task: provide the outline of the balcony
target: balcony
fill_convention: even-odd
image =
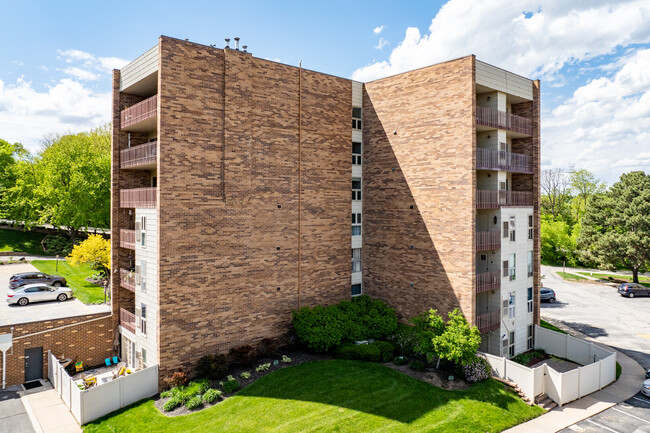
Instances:
[[[476,292],[480,293],[499,289],[501,280],[500,271],[496,270],[497,271],[492,271],[480,273],[476,273]]]
[[[476,241],[475,245],[476,251],[480,251],[495,250],[500,248],[501,243],[500,232],[496,231],[476,231]]]
[[[121,150],[120,153],[120,169],[133,169],[135,168],[143,170],[156,168],[157,160],[157,140],[144,144]]]
[[[156,208],[157,204],[157,188],[153,187],[148,188],[122,189],[120,191],[120,208]]]
[[[135,248],[135,230],[130,230],[120,229],[120,247],[127,249],[134,250]]]
[[[157,95],[155,95],[121,111],[121,130],[127,132],[150,132],[156,130],[157,112]]]
[[[501,129],[512,132],[520,136],[532,136],[532,120],[527,118],[500,111],[490,107],[476,106],[476,124],[493,129]]]
[[[120,286],[135,293],[135,273],[125,269],[120,269]]]
[[[532,174],[533,172],[532,158],[527,155],[497,150],[498,149],[493,149],[477,148],[476,169],[508,171],[512,172]]]
[[[481,334],[489,333],[500,328],[500,322],[499,311],[492,311],[492,312],[476,316],[476,325],[479,330]]]
[[[493,190],[477,190],[476,203],[477,209],[496,209],[500,207],[524,207],[533,206],[533,192],[517,191]]]
[[[135,334],[136,330],[135,322],[136,318],[134,314],[123,308],[120,308],[120,325],[125,329]]]

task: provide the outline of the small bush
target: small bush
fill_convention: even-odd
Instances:
[[[418,336],[414,327],[406,324],[400,324],[394,333],[387,337],[387,341],[391,342],[395,347],[395,353],[404,356],[413,356],[417,354],[415,349],[418,341]]]
[[[174,396],[172,390],[168,390],[160,393],[160,397],[162,398],[166,398]]]
[[[292,359],[289,357],[285,355],[283,355],[281,361],[283,363],[287,363],[287,364],[292,362]]]
[[[238,367],[252,367],[255,361],[256,355],[256,351],[252,346],[248,345],[244,345],[236,348],[231,349],[228,354],[228,360],[233,366]]]
[[[221,395],[221,391],[214,389],[209,389],[203,394],[202,398],[204,403],[206,403],[210,404],[216,401]]]
[[[222,379],[226,374],[228,370],[228,360],[226,356],[222,354],[218,355],[208,355],[200,358],[196,365],[196,374],[200,377],[216,380]]]
[[[169,377],[164,379],[164,382],[170,387],[179,387],[183,386],[187,383],[188,379],[186,373],[179,369],[179,371],[175,372]]]
[[[260,342],[258,346],[258,351],[260,356],[265,357],[275,357],[279,356],[279,347],[280,345],[277,339],[267,338],[263,338]]]
[[[192,410],[200,407],[204,404],[201,398],[202,397],[196,396],[186,401],[185,405],[187,409]]]
[[[463,365],[463,373],[466,379],[470,382],[476,382],[484,380],[490,377],[491,368],[489,362],[483,357],[477,354],[474,359]]]
[[[251,373],[246,371],[240,374],[241,378],[245,379],[246,380],[250,379],[251,375]]]
[[[325,307],[321,306],[316,306],[312,308],[306,307],[292,311],[293,322],[294,328],[299,340],[310,349],[319,352],[325,352],[339,345],[344,337],[345,327],[345,319],[343,314],[334,306]]]
[[[181,398],[177,397],[173,397],[166,402],[165,402],[163,406],[163,410],[167,412],[171,411],[175,409],[183,404],[183,400]]]
[[[41,242],[41,245],[44,251],[51,255],[67,256],[71,253],[73,246],[71,239],[68,236],[59,234],[52,234],[45,236]]]
[[[526,366],[534,359],[541,358],[545,358],[546,354],[545,350],[541,349],[534,349],[520,354],[516,356],[511,359],[512,361],[520,364]]]
[[[393,361],[394,364],[399,366],[404,365],[408,363],[408,359],[404,356],[398,356],[394,358]]]
[[[391,352],[386,352],[381,354],[381,361],[382,363],[386,363],[391,362],[394,358],[394,354]]]
[[[381,358],[381,352],[380,347],[375,344],[363,344],[357,345],[353,343],[346,343],[336,348],[335,355],[339,358],[374,362],[378,362]]]
[[[409,364],[409,368],[416,371],[422,371],[424,370],[426,366],[424,362],[416,359],[414,360],[412,360]]]
[[[206,379],[199,379],[189,383],[182,392],[186,396],[192,397],[203,394],[205,392],[210,388],[210,381]]]
[[[263,363],[265,364],[261,364],[255,368],[256,373],[257,372],[268,371],[270,368],[271,364],[269,363]]]
[[[240,384],[237,380],[233,378],[223,382],[223,390],[226,394],[230,394],[236,391],[240,388]]]

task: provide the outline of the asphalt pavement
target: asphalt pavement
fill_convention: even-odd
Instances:
[[[8,389],[0,392],[0,433],[34,433],[35,431],[29,416],[17,391]]]

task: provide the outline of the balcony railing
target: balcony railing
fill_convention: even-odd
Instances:
[[[480,273],[476,274],[476,292],[479,293],[499,289],[501,280],[500,272],[497,269],[496,271],[492,271]]]
[[[157,161],[157,142],[154,141],[144,144],[121,150],[120,153],[120,168],[124,169],[150,164],[155,164]]]
[[[153,187],[149,188],[120,189],[120,208],[156,208],[157,204],[157,188]]]
[[[136,330],[135,322],[136,318],[134,314],[123,308],[120,308],[120,325],[124,328],[135,334],[135,328]]]
[[[476,124],[493,128],[502,129],[513,132],[526,135],[532,135],[532,123],[531,119],[497,110],[489,107],[477,106],[476,117]]]
[[[500,328],[500,323],[499,310],[476,316],[476,325],[479,330],[482,334],[491,332]]]
[[[476,203],[477,209],[495,209],[504,206],[509,206],[513,207],[518,206],[533,206],[533,193],[531,192],[495,190],[477,190]]]
[[[120,247],[133,250],[135,249],[135,231],[133,230],[120,229]]]
[[[155,95],[121,111],[121,128],[123,129],[157,116],[157,95]]]
[[[495,250],[500,248],[501,241],[500,237],[501,233],[497,231],[476,231],[476,242],[475,246],[477,251]]]
[[[120,286],[135,293],[135,273],[125,269],[120,269]]]
[[[496,150],[498,149],[493,149],[477,148],[476,169],[497,170],[533,174],[532,159],[528,155]]]

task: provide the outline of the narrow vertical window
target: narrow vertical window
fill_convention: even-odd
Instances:
[[[359,179],[353,179],[352,182],[352,200],[361,200],[362,195],[361,186],[361,180]]]
[[[533,311],[533,288],[531,287],[530,286],[527,290],[527,311],[528,313],[532,313]]]
[[[361,112],[361,108],[356,107],[352,109],[352,128],[357,130],[361,130],[362,128],[362,123],[361,116],[362,118]]]
[[[533,325],[528,325],[527,328],[527,350],[529,350],[533,349]]]
[[[352,236],[360,236],[362,232],[361,227],[361,213],[352,213]]]
[[[533,240],[533,233],[534,235],[533,228],[533,217],[534,216],[530,215],[528,217],[528,238],[529,240]]]
[[[533,275],[533,251],[528,251],[528,255],[527,270],[527,275],[528,277],[532,277]]]
[[[353,248],[352,251],[352,261],[351,272],[359,272],[362,270],[361,267],[361,248]]]
[[[362,288],[361,284],[353,284],[351,287],[351,295],[353,296],[357,296],[362,294]]]
[[[355,165],[361,165],[362,163],[362,156],[361,143],[359,142],[352,142],[352,164]]]

